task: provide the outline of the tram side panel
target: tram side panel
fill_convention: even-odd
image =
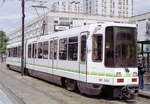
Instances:
[[[7,54],[6,63],[8,68],[9,66],[9,68],[20,72],[21,60],[20,55],[21,57],[21,53],[19,52],[21,52],[21,48],[20,43],[14,43],[16,44],[8,45],[7,48]]]
[[[49,80],[54,81],[54,79],[60,82],[61,78],[62,77],[71,79],[75,80],[79,80],[79,63],[77,59],[75,59],[79,56],[77,55],[80,53],[76,52],[78,53],[73,55],[76,55],[73,57],[77,57],[74,59],[70,59],[70,60],[62,58],[63,59],[59,59],[60,57],[58,56],[62,54],[63,53],[59,53],[59,45],[57,45],[57,59],[54,59],[54,56],[50,57],[50,54],[53,54],[53,52],[51,52],[51,49],[49,49],[51,45],[51,43],[52,42],[48,41],[49,45],[48,46],[49,53],[48,55],[48,59],[44,59],[39,57],[39,52],[37,52],[37,58],[33,58],[32,55],[30,55],[28,54],[34,52],[32,47],[34,46],[30,45],[34,43],[33,42],[29,42],[27,45],[28,48],[26,50],[28,51],[26,52],[27,54],[26,60],[27,58],[26,63],[28,65],[26,65],[29,72],[29,74],[30,74],[37,77],[47,79],[45,80]],[[47,78],[42,77],[46,75],[46,74],[50,74],[48,78]],[[78,39],[78,36],[76,35],[71,37],[77,37]],[[31,47],[31,51],[29,51],[30,48],[28,47]],[[45,40],[41,41],[44,42],[45,42]],[[76,47],[77,50],[79,48],[77,47]],[[34,74],[34,72],[36,73],[38,74]],[[59,40],[58,43],[56,44],[59,44]],[[78,46],[78,43],[76,43],[77,45]],[[39,43],[38,41],[37,45]],[[40,50],[38,49],[37,49],[38,51]],[[40,74],[43,73],[43,75]],[[57,83],[56,81],[55,83]],[[69,40],[69,37],[68,38]],[[68,47],[67,48],[68,50]],[[44,74],[45,72],[45,75]],[[42,76],[39,76],[40,75]]]

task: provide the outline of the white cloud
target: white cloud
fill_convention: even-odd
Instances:
[[[19,14],[14,14],[16,15],[12,15],[6,16],[8,15],[2,16],[0,16],[0,21],[3,20],[13,20],[21,18],[21,15]]]
[[[149,12],[150,12],[150,0],[134,0],[134,13],[135,15],[144,13]]]

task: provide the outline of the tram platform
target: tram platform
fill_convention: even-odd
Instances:
[[[148,84],[144,84],[144,89],[140,90],[139,91],[139,96],[141,96],[145,97],[150,98],[150,83]]]
[[[144,89],[143,89],[139,91],[139,95],[145,97],[150,98],[150,72],[146,72],[145,74],[144,72]]]

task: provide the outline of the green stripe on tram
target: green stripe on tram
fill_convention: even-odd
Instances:
[[[86,62],[82,61],[81,60],[80,64],[86,64]]]
[[[117,76],[115,74],[107,73],[106,74],[102,73],[90,72],[81,72],[83,71],[80,72],[77,70],[68,69],[64,68],[57,67],[53,67],[55,70],[60,70],[72,72],[84,74],[90,75],[101,76],[114,77],[119,77]],[[51,69],[53,68],[50,66],[37,64],[25,63],[29,65],[42,67]],[[137,76],[129,74],[124,74],[123,76],[119,76],[122,77],[137,77]],[[19,63],[21,62],[15,61],[10,61],[6,60],[9,62],[15,63]],[[84,64],[83,62],[82,64]],[[81,64],[81,63],[80,62],[80,64]]]

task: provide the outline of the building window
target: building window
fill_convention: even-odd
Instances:
[[[59,22],[56,20],[53,22],[57,24]]]
[[[84,36],[81,36],[81,50],[80,54],[81,52],[81,58],[80,56],[81,60],[80,58],[81,61],[86,61],[86,35],[82,35]]]
[[[48,59],[48,41],[47,41],[43,43],[43,59]]]
[[[42,44],[43,45],[41,41],[39,44],[38,42],[38,58],[41,59],[42,59],[43,55],[43,50],[42,46],[43,48]]]
[[[94,62],[98,62],[102,61],[102,36],[94,35],[93,38],[93,53],[92,58]]]
[[[67,38],[63,39],[60,39],[59,44],[59,59],[62,60],[66,60],[67,58]]]
[[[59,25],[66,26],[70,26],[70,22],[68,18],[60,18],[59,23]]]
[[[70,39],[69,37],[68,48],[68,60],[75,61],[77,60],[78,54],[78,37],[71,37]]]
[[[28,47],[28,58],[31,58],[31,44],[29,44]]]

